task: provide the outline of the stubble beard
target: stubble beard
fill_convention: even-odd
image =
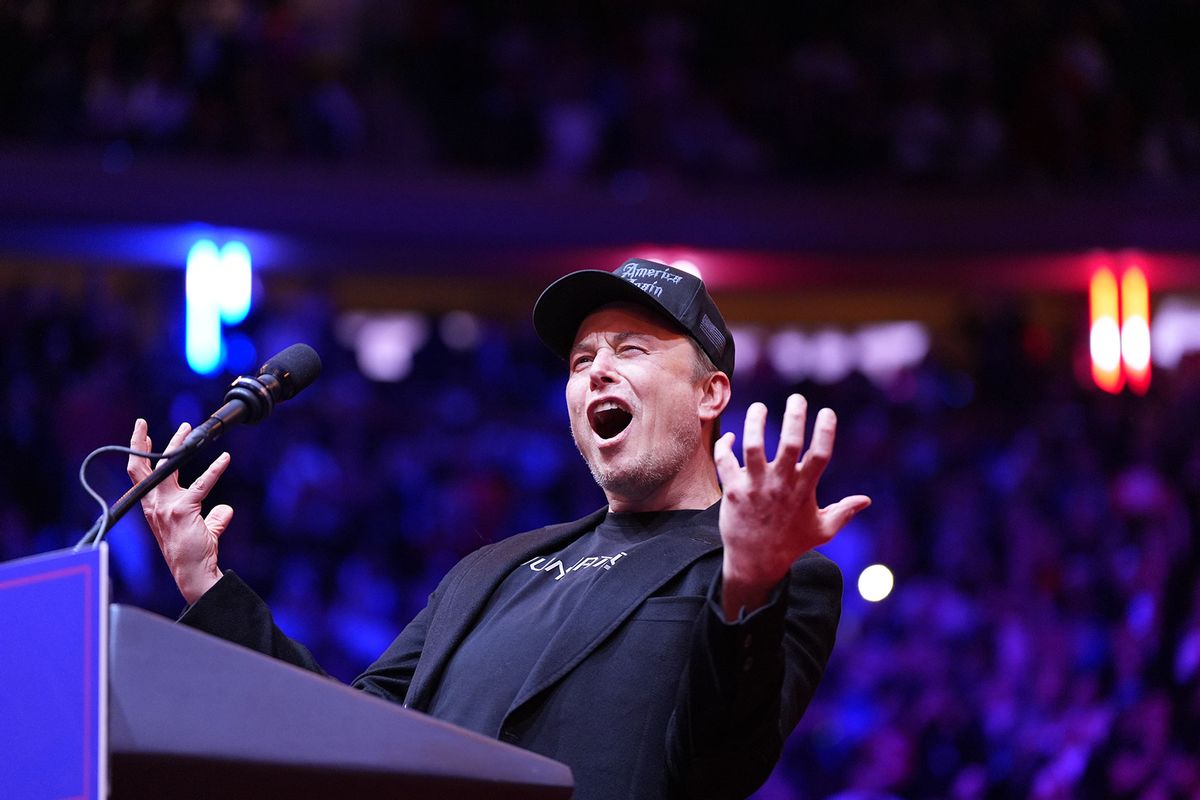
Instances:
[[[694,449],[693,444],[698,434],[685,420],[676,420],[672,425],[665,445],[639,455],[630,460],[617,459],[612,464],[601,464],[598,459],[589,458],[572,429],[572,437],[594,480],[607,495],[633,499],[646,497],[679,475],[691,458]]]

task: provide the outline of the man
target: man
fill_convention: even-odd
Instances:
[[[806,405],[798,394],[788,398],[776,457],[769,461],[764,451],[765,406],[755,403],[746,413],[742,467],[732,451],[733,433],[716,438],[719,417],[729,402],[735,348],[728,329],[700,279],[660,264],[633,258],[611,273],[589,270],[569,274],[546,289],[534,308],[534,325],[543,341],[569,363],[566,396],[573,438],[609,504],[586,518],[514,536],[471,553],[447,574],[423,610],[354,684],[360,689],[562,761],[573,769],[579,800],[745,797],[765,780],[814,692],[832,648],[840,609],[841,577],[836,565],[810,550],[832,538],[870,499],[853,495],[823,509],[816,504],[816,484],[831,456],[837,420],[827,408],[817,415],[811,446],[803,453]],[[229,524],[233,509],[220,505],[201,518],[200,505],[230,461],[224,453],[186,491],[172,479],[144,500],[146,516],[189,608],[180,621],[318,672],[310,653],[275,627],[267,606],[235,575],[217,568],[218,540]],[[146,423],[138,419],[131,446],[149,451]],[[138,481],[151,470],[147,459],[130,459],[129,476]],[[178,446],[189,429],[184,425],[167,448]]]

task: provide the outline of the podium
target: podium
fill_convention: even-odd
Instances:
[[[570,770],[563,764],[437,720],[139,609],[107,602],[107,554],[103,547],[77,554],[62,552],[0,564],[0,749],[0,784],[10,798],[283,798],[382,797],[511,800],[569,798],[574,788]]]

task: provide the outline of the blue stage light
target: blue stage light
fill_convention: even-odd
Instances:
[[[252,278],[250,252],[246,245],[239,241],[230,241],[221,249],[221,290],[219,298],[221,309],[222,322],[227,325],[236,325],[243,321],[250,311]]]
[[[185,285],[186,304],[185,327],[185,351],[188,364],[195,372],[206,375],[215,372],[224,361],[225,347],[222,336],[222,325],[236,325],[245,319],[251,307],[252,283],[251,255],[245,244],[239,241],[228,242],[219,250],[213,241],[205,238],[195,243],[188,252]]]

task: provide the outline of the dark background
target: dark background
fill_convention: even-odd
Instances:
[[[321,379],[262,425],[226,437],[234,462],[214,497],[238,510],[221,555],[269,600],[285,630],[310,645],[331,672],[349,679],[385,647],[453,561],[484,542],[587,512],[604,502],[570,443],[562,397],[565,370],[534,339],[527,316],[541,287],[572,268],[613,268],[627,255],[693,262],[703,273],[740,339],[729,430],[739,431],[745,406],[763,399],[777,416],[792,390],[839,412],[839,444],[821,498],[866,492],[876,503],[826,549],[847,575],[845,614],[826,680],[760,798],[1164,798],[1200,796],[1200,591],[1197,587],[1200,365],[1195,354],[1155,371],[1148,395],[1107,395],[1093,386],[1088,369],[1087,279],[1097,266],[1139,263],[1149,276],[1153,309],[1200,307],[1200,75],[1200,3],[795,3],[783,9],[712,3],[48,2],[0,2],[0,559],[71,545],[97,513],[74,476],[90,449],[127,440],[135,416],[146,416],[159,446],[182,420],[196,422],[219,404],[226,382],[295,340],[312,343],[326,363]],[[254,310],[226,334],[228,360],[215,376],[196,376],[183,360],[184,259],[200,237],[247,242],[255,262]],[[111,535],[116,599],[174,616],[182,605],[143,522],[131,515]],[[871,325],[917,322],[928,344],[917,362],[886,370],[857,369],[872,329],[895,354],[900,330]],[[857,573],[877,561],[895,572],[896,591],[875,605],[857,596]],[[125,490],[123,460],[113,456],[90,472],[107,498]],[[366,358],[403,362],[411,349],[411,367],[399,380],[375,380]]]

